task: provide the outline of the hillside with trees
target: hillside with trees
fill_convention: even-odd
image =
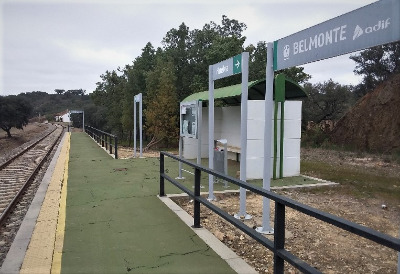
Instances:
[[[359,150],[364,150],[368,151],[389,153],[394,152],[400,152],[400,116],[398,115],[400,102],[400,73],[397,73],[377,86],[373,91],[368,93],[360,99],[357,103],[338,123],[332,134],[332,139],[335,143],[347,146],[351,146]]]
[[[117,135],[122,139],[131,139],[133,127],[133,99],[136,94],[143,93],[143,101],[145,132],[150,143],[166,145],[176,144],[178,140],[179,116],[179,103],[189,95],[198,92],[208,90],[208,75],[209,65],[214,64],[246,51],[250,54],[249,67],[249,81],[265,78],[266,48],[266,42],[260,42],[255,45],[244,46],[246,38],[242,32],[247,29],[245,24],[222,15],[221,24],[211,22],[204,25],[202,29],[191,29],[183,23],[177,28],[171,28],[162,40],[162,47],[155,49],[151,43],[147,43],[142,50],[141,54],[132,63],[104,73],[91,96],[95,105],[104,113],[105,123],[102,128]],[[301,83],[307,81],[311,76],[307,74],[300,67],[283,70],[289,77]],[[241,83],[241,75],[236,75],[215,81],[215,88]]]
[[[327,142],[332,142],[337,145],[348,148],[366,151],[389,153],[398,153],[399,149],[400,122],[398,118],[398,106],[400,102],[400,42],[370,48],[349,57],[357,63],[354,72],[359,75],[363,76],[361,83],[354,87],[345,87],[329,81],[323,84],[312,85],[307,83],[305,87],[308,92],[309,96],[304,102],[302,119],[318,123],[324,120],[335,121],[336,126],[327,129],[321,128],[305,132],[303,142],[311,136],[313,145],[322,145]]]
[[[31,116],[44,116],[51,121],[54,115],[68,109],[85,110],[85,123],[119,136],[119,140],[131,142],[133,131],[133,101],[135,95],[142,93],[143,101],[145,138],[150,143],[165,146],[176,145],[178,139],[179,117],[179,103],[187,96],[197,92],[208,90],[208,67],[245,51],[249,53],[249,81],[265,79],[266,43],[261,41],[256,44],[245,45],[246,38],[243,34],[247,25],[223,15],[220,23],[208,22],[200,29],[191,29],[184,23],[168,31],[162,39],[161,47],[155,48],[149,41],[143,48],[140,55],[130,63],[118,68],[105,71],[91,94],[87,95],[85,90],[79,89],[73,90],[55,89],[55,95],[37,91],[19,94],[18,97],[28,100],[33,108]],[[315,124],[326,121],[337,121],[344,117],[358,100],[392,75],[400,70],[400,43],[398,42],[365,50],[350,57],[356,64],[354,72],[363,76],[362,82],[356,86],[343,85],[330,79],[322,83],[312,84],[307,81],[312,77],[301,67],[292,67],[279,72],[303,85],[308,96],[303,102],[303,131],[307,130],[310,121]],[[215,88],[241,83],[241,75],[236,75],[215,81]],[[322,135],[316,132],[320,141],[311,138],[312,143],[319,145],[329,138],[326,132]],[[311,135],[307,132],[302,135],[307,139]]]
[[[37,91],[22,93],[15,95],[0,97],[0,105],[3,106],[1,110],[5,110],[10,107],[7,102],[13,98],[26,103],[27,120],[31,119],[38,120],[39,116],[43,120],[53,121],[56,115],[67,110],[85,110],[85,117],[86,121],[94,126],[99,127],[103,126],[105,122],[102,118],[103,116],[101,110],[93,102],[89,95],[85,94],[85,91],[81,89],[73,90],[59,90],[55,89],[56,94],[49,94],[45,92]],[[6,113],[10,113],[7,109]]]

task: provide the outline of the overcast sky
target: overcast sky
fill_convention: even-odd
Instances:
[[[139,55],[147,42],[151,42],[155,48],[159,46],[165,34],[172,28],[178,28],[183,21],[191,30],[200,28],[211,21],[221,24],[222,15],[226,15],[231,19],[235,19],[247,25],[245,46],[262,41],[270,42],[374,2],[369,0],[246,0],[180,0],[85,1],[68,1],[0,0],[1,16],[0,33],[1,43],[0,95],[18,94],[22,92],[41,91],[53,93],[55,89],[84,89],[89,93],[93,91],[102,74],[107,70],[112,70],[130,63]],[[312,75],[311,82],[316,83],[332,79],[342,84],[357,84],[361,79],[353,74],[355,64],[347,55],[303,66],[306,72]]]

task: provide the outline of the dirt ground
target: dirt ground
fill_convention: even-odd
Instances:
[[[386,174],[392,177],[396,177],[400,179],[400,165],[394,161],[390,159],[390,156],[382,154],[374,154],[363,152],[357,152],[334,150],[330,150],[318,148],[301,148],[301,159],[305,160],[328,163],[331,165],[341,165],[359,171],[382,174]]]
[[[325,273],[396,273],[397,259],[397,253],[392,250],[379,245],[307,216],[287,207],[286,214],[286,248],[313,266]],[[382,209],[380,202],[375,200],[361,201],[335,193],[314,194],[295,190],[285,190],[277,193],[311,206],[355,222],[398,238],[400,212],[398,208]],[[270,251],[207,209],[203,206],[201,210],[201,224],[209,230],[221,241],[243,258],[260,273],[272,273],[273,256]],[[246,200],[247,213],[251,215],[252,219],[243,222],[253,229],[262,225],[262,200],[259,196],[249,194]],[[237,194],[220,194],[214,203],[231,215],[239,212],[239,199]],[[178,204],[192,215],[193,209],[193,202],[187,198],[181,198],[176,200]],[[273,228],[274,203],[271,203],[270,223]],[[290,267],[287,273],[297,273]],[[272,240],[273,236],[265,236]]]
[[[7,137],[7,133],[4,130],[0,129],[0,155],[7,153],[16,148],[29,141],[38,137],[43,134],[44,131],[48,128],[48,124],[38,123],[30,123],[26,126],[22,130],[14,128],[11,129],[11,133],[12,137],[10,138]]]
[[[337,144],[348,145],[364,150],[375,151],[382,151],[387,153],[394,152],[398,152],[400,148],[400,118],[398,114],[400,101],[400,72],[376,87],[374,91],[370,92],[360,99],[345,116],[338,121],[332,133],[332,141]]]
[[[120,147],[122,146],[118,147],[118,157],[121,159],[129,159],[134,157],[134,153],[133,148],[125,147]],[[159,157],[159,151],[147,151],[143,152],[142,150],[142,157],[146,157],[144,158],[151,157]],[[136,157],[140,157],[140,152],[138,148],[137,150]]]

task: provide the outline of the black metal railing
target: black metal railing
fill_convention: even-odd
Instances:
[[[270,250],[274,253],[274,273],[284,273],[284,262],[286,261],[304,273],[321,273],[321,272],[293,254],[289,251],[285,249],[285,208],[288,207],[332,225],[395,250],[400,252],[400,239],[385,234],[341,218],[300,203],[296,201],[247,183],[238,179],[228,176],[224,174],[199,165],[165,152],[160,152],[160,196],[165,196],[164,178],[193,198],[194,202],[194,223],[193,227],[200,228],[200,204],[202,204],[235,226]],[[274,240],[269,240],[260,233],[249,227],[239,220],[230,215],[200,195],[200,180],[202,171],[237,185],[269,199],[275,202]],[[194,193],[174,179],[165,174],[164,169],[164,157],[166,156],[186,164],[195,169],[194,184]]]
[[[117,136],[92,127],[90,126],[85,126],[85,129],[86,133],[102,147],[109,151],[110,154],[113,154],[113,148],[114,150],[114,158],[118,160],[118,138]]]

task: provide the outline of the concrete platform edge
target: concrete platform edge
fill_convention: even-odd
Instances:
[[[174,202],[170,199],[169,195],[162,197],[158,196],[161,201],[177,215],[187,225],[208,245],[224,260],[228,263],[231,268],[238,273],[259,273],[248,264],[240,257],[229,248],[216,238],[211,232],[204,228],[193,228],[193,218],[185,211]]]
[[[65,133],[50,163],[34,198],[19,229],[11,247],[1,268],[0,273],[3,274],[19,273],[23,262],[25,257],[25,254],[35,227],[38,216],[50,182],[60,153],[65,141]]]

